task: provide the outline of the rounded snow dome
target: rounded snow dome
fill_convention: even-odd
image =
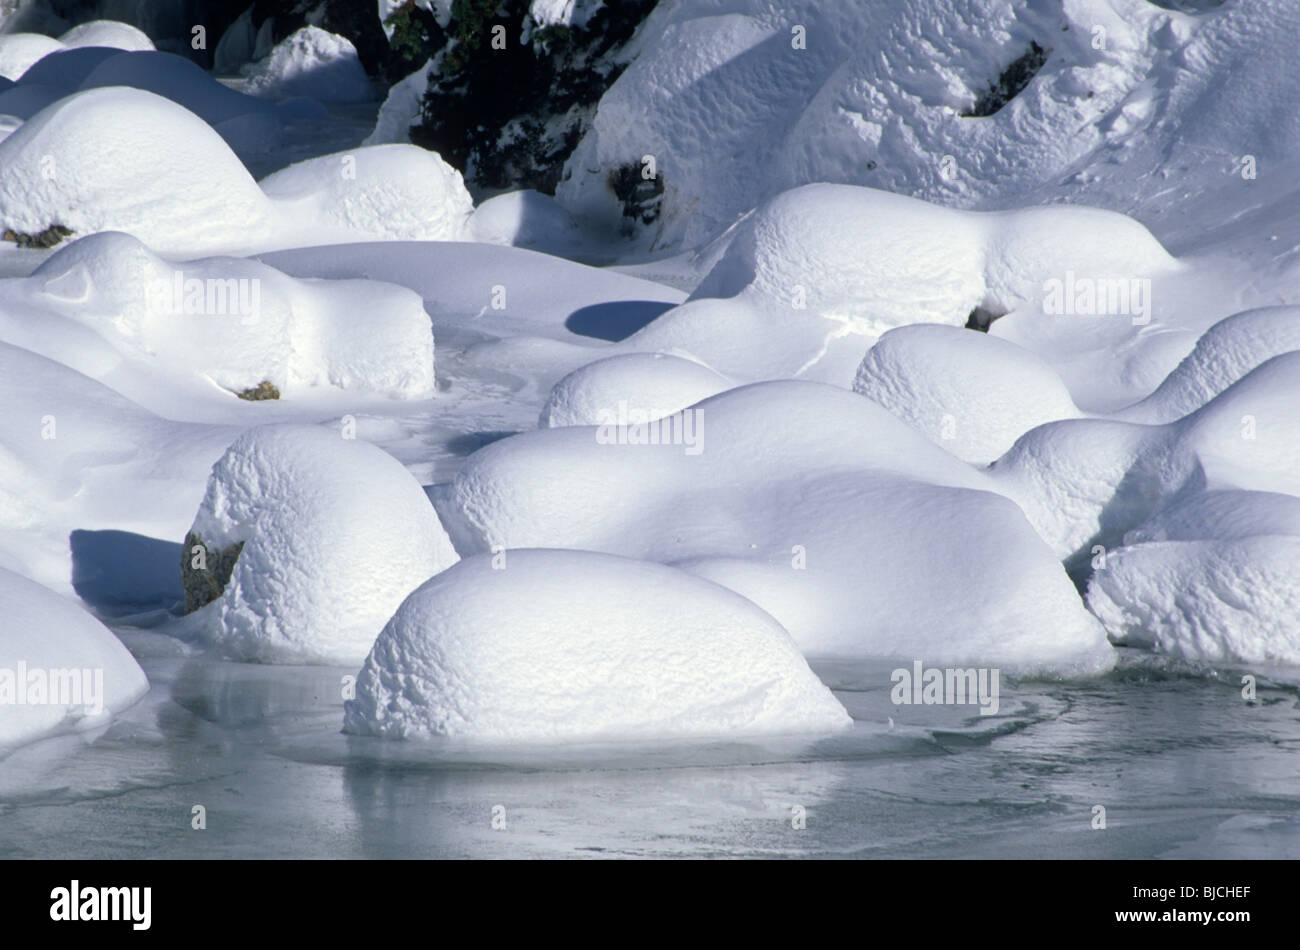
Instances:
[[[470,558],[427,582],[406,599],[376,642],[358,678],[356,699],[346,703],[345,732],[391,738],[443,736],[486,742],[537,742],[827,732],[848,727],[851,717],[809,668],[785,629],[752,602],[713,583],[660,564],[585,551],[521,549]]]
[[[650,421],[671,415],[704,399],[731,388],[732,381],[701,363],[664,353],[632,353],[598,360],[574,371],[556,383],[541,411],[539,425],[543,428],[580,425],[598,425],[618,416],[624,408],[635,420]]]
[[[6,699],[0,719],[0,747],[16,745],[58,732],[81,730],[105,725],[115,713],[132,705],[148,690],[147,678],[125,646],[99,621],[71,601],[22,576],[0,568],[0,602],[4,608],[4,635],[0,637],[0,695]],[[36,687],[43,689],[41,702],[34,701]]]
[[[137,28],[124,22],[109,20],[97,20],[81,24],[70,29],[60,37],[60,41],[68,48],[84,47],[108,47],[129,51],[150,51],[155,49],[154,45],[147,35]]]
[[[85,91],[62,99],[40,112],[0,143],[0,225],[20,233],[39,233],[57,224],[79,235],[105,230],[125,230],[156,249],[173,251],[252,243],[248,239],[270,228],[270,205],[240,161],[216,132],[198,117],[168,99],[137,89],[115,87]]]
[[[319,221],[323,227],[334,226],[356,238],[358,233],[380,240],[456,240],[462,237],[474,204],[460,174],[435,153],[409,144],[366,147],[311,159],[288,166],[260,181],[263,192],[281,205],[289,218]]]
[[[236,659],[291,663],[359,663],[392,613],[412,589],[458,559],[422,487],[396,459],[369,443],[345,437],[341,430],[312,426],[274,425],[252,429],[236,440],[214,466],[204,499],[185,541],[183,577],[192,628],[219,651]],[[205,549],[198,568],[194,563],[195,546]]]
[[[29,33],[14,33],[0,36],[0,77],[15,80],[19,79],[30,67],[48,54],[64,49],[63,44],[52,38],[41,34]]]

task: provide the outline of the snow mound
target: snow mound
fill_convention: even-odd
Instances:
[[[1116,146],[1158,112],[1156,104],[1178,73],[1177,57],[1192,18],[1141,1],[1084,0],[1044,9],[994,0],[916,0],[901,11],[886,4],[827,5],[816,0],[684,0],[655,8],[634,39],[635,60],[601,98],[591,127],[570,158],[556,197],[577,213],[618,221],[622,210],[610,180],[618,169],[653,154],[664,185],[659,215],[647,229],[659,246],[696,246],[772,195],[808,181],[846,182],[966,207],[1012,203],[1037,183],[1055,183],[1092,155]]]
[[[1300,665],[1300,583],[1294,566],[1300,553],[1300,497],[1258,491],[1216,490],[1184,493],[1124,537],[1124,545],[1097,562],[1086,592],[1088,605],[1106,627],[1112,641],[1200,662]]]
[[[391,86],[378,114],[374,129],[362,144],[367,146],[385,144],[410,144],[410,128],[420,120],[422,113],[422,100],[428,86],[428,73],[434,67],[431,59],[426,64]]]
[[[71,601],[17,574],[0,568],[0,606],[4,613],[4,633],[0,641],[0,750],[55,734],[96,728],[107,724],[113,716],[135,703],[148,689],[147,678],[129,652],[105,626]]]
[[[78,235],[103,230],[124,230],[151,245],[174,251],[222,245],[242,245],[264,239],[271,225],[271,205],[221,138],[201,119],[169,100],[142,90],[114,87],[84,91],[55,102],[0,142],[0,224],[20,233],[38,233],[58,224]]]
[[[1153,394],[1141,402],[1116,414],[1116,418],[1145,423],[1162,423],[1176,420],[1198,409],[1263,362],[1276,355],[1300,349],[1300,307],[1279,306],[1256,309],[1231,316],[1215,324],[1198,339],[1194,349],[1170,374]]]
[[[1064,383],[1049,366],[1029,352],[1013,344],[965,329],[938,325],[915,325],[894,329],[883,335],[862,361],[853,389],[878,403],[962,459],[977,464],[989,464],[1009,450],[1019,436],[1042,423],[1079,416]]]
[[[176,265],[159,258],[135,238],[119,232],[103,232],[77,240],[55,253],[29,277],[0,282],[0,337],[46,355],[104,382],[136,401],[165,414],[174,410],[177,383],[202,392],[214,385],[236,394],[270,381],[289,400],[320,386],[403,397],[428,395],[434,388],[434,339],[419,296],[403,288],[366,280],[296,281],[265,265],[237,258],[213,258]],[[366,320],[355,318],[364,309]]]
[[[123,53],[107,58],[93,69],[81,82],[79,88],[86,89],[113,86],[127,86],[148,91],[175,101],[207,122],[240,156],[261,154],[277,145],[283,137],[283,124],[276,107],[260,99],[245,95],[215,81],[195,63],[172,53],[150,51]]]
[[[1232,540],[1156,542],[1120,548],[1107,556],[1105,569],[1094,572],[1088,588],[1087,605],[1105,625],[1114,643],[1145,647],[1164,654],[1199,661],[1300,666],[1300,589],[1295,566],[1300,556],[1300,536],[1262,535]]]
[[[806,651],[820,654],[923,657],[928,661],[984,662],[1034,673],[1092,673],[1114,662],[1103,632],[1086,610],[1058,561],[1013,503],[992,493],[993,482],[866,398],[835,387],[794,380],[747,385],[713,397],[656,424],[551,427],[501,440],[474,452],[435,502],[459,550],[470,553],[517,547],[572,547],[679,565],[737,590],[774,616]]]
[[[307,26],[290,35],[275,46],[270,56],[247,69],[249,93],[266,98],[280,99],[298,96],[309,97],[328,102],[357,102],[370,100],[373,96],[373,89],[353,45],[348,39],[313,26]]]
[[[187,537],[187,603],[217,595],[185,619],[185,632],[195,634],[229,657],[266,662],[344,664],[361,662],[387,620],[411,590],[458,559],[419,483],[392,457],[374,446],[321,427],[277,425],[251,429],[234,442],[213,468],[204,499]],[[195,570],[193,546],[206,545],[204,570]]]
[[[903,196],[856,186],[813,184],[783,192],[743,219],[723,239],[725,249],[684,306],[656,321],[628,342],[640,349],[685,350],[720,371],[747,380],[800,376],[850,386],[863,354],[883,333],[902,325],[928,322],[964,327],[977,307],[995,316],[1027,302],[1041,300],[1045,281],[1077,270],[1091,279],[1177,271],[1177,263],[1142,225],[1122,215],[1088,208],[1039,208],[1002,212],[961,212]]]
[[[285,220],[306,220],[341,235],[374,240],[458,240],[463,234],[474,205],[460,174],[436,153],[411,145],[384,145],[361,148],[298,162],[261,180],[261,188],[277,205]]]
[[[487,243],[535,248],[546,252],[559,253],[575,248],[581,241],[581,235],[576,221],[550,196],[532,190],[525,189],[495,196],[484,201],[476,207],[469,223],[469,232],[474,241]]]
[[[672,415],[708,397],[732,388],[735,384],[722,375],[695,361],[668,354],[637,353],[620,355],[594,361],[566,376],[555,385],[541,411],[539,425],[544,428],[550,427],[612,423],[646,422]]]
[[[130,51],[151,51],[155,49],[154,44],[144,32],[126,23],[110,20],[97,20],[81,24],[70,29],[59,38],[61,43],[68,48],[89,47],[107,47]]]
[[[539,742],[714,737],[836,731],[851,725],[846,711],[812,672],[782,626],[749,601],[716,585],[662,565],[582,551],[518,550],[466,560],[426,583],[407,598],[377,640],[357,680],[357,699],[347,702],[344,729],[348,733],[389,737],[446,736],[484,742]]]
[[[0,77],[16,81],[34,64],[46,55],[64,49],[63,44],[52,38],[41,34],[29,33],[0,34]]]
[[[75,90],[95,68],[108,59],[121,55],[123,51],[109,47],[84,47],[56,51],[45,56],[34,64],[21,78],[21,84],[43,86],[68,91]]]
[[[1068,420],[1046,424],[1026,433],[989,471],[999,488],[1021,506],[1033,525],[1061,557],[1090,558],[1094,547],[1112,548],[1165,503],[1183,492],[1208,488],[1232,488],[1300,495],[1300,418],[1294,409],[1300,398],[1300,352],[1290,352],[1265,361],[1194,412],[1175,422],[1150,426],[1110,420]]]

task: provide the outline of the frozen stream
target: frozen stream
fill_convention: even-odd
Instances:
[[[142,658],[153,688],[146,699],[87,746],[75,738],[48,741],[19,751],[0,765],[0,857],[94,858],[356,858],[660,856],[995,857],[1300,857],[1300,706],[1295,687],[1261,682],[1256,704],[1242,701],[1238,672],[1196,676],[1145,655],[1127,655],[1118,672],[1086,686],[1003,682],[1001,711],[994,717],[971,716],[976,707],[894,706],[889,699],[889,665],[812,663],[856,719],[853,731],[834,739],[473,753],[449,745],[348,738],[340,733],[342,669],[243,665],[175,655],[177,647],[156,635],[118,629]],[[207,830],[191,829],[192,806],[206,808]],[[1106,807],[1107,829],[1092,830],[1092,808]],[[795,805],[805,811],[806,827],[795,829]]]

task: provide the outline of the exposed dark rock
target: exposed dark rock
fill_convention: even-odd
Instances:
[[[991,323],[1005,314],[996,313],[977,305],[971,312],[966,323],[965,328],[987,333]]]
[[[267,380],[263,380],[255,387],[245,389],[237,393],[238,398],[250,401],[279,400],[281,395],[277,387],[271,382]]]
[[[1025,88],[1046,62],[1048,54],[1037,42],[1031,41],[1030,48],[1004,69],[1000,76],[976,101],[971,110],[961,114],[967,117],[987,117],[996,113]]]
[[[54,224],[44,230],[36,233],[25,233],[17,232],[11,229],[6,229],[0,235],[0,239],[14,243],[20,247],[29,248],[49,248],[54,247],[73,234],[73,230],[58,224]]]
[[[218,551],[208,546],[198,535],[187,533],[182,550],[181,565],[181,576],[185,599],[185,613],[190,613],[218,598],[224,590],[232,575],[234,566],[245,543],[239,542]],[[194,568],[194,549],[197,545],[204,548],[203,569]]]

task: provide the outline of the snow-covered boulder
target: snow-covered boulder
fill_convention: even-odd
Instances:
[[[980,333],[949,326],[921,324],[894,329],[883,335],[867,354],[859,368],[853,390],[873,400],[963,460],[986,465],[1004,454],[1023,433],[1043,423],[1080,415],[1062,381],[1051,368],[1033,354],[1013,344]]]
[[[1295,408],[1300,399],[1300,352],[1290,352],[1266,360],[1194,412],[1166,425],[1147,425],[1102,419],[1069,420],[1049,423],[1026,433],[989,471],[998,488],[1018,503],[1044,539],[1062,558],[1091,558],[1094,547],[1110,548],[1177,494],[1202,488],[1232,488],[1300,495],[1300,417]]]
[[[533,190],[523,189],[494,196],[480,203],[475,209],[469,223],[469,234],[473,241],[534,248],[545,252],[561,254],[581,246],[583,238],[577,222],[552,197]]]
[[[626,342],[637,349],[684,350],[730,376],[752,380],[799,376],[850,386],[864,352],[887,330],[916,322],[964,326],[978,307],[995,316],[1029,301],[1042,301],[1047,280],[1064,280],[1075,270],[1091,280],[1177,272],[1178,263],[1141,224],[1122,215],[1088,208],[1039,208],[989,213],[960,211],[877,190],[845,185],[815,184],[794,188],[771,199],[736,224],[723,239],[726,248],[685,305],[659,319]]]
[[[76,93],[41,111],[0,143],[0,225],[19,233],[36,234],[58,224],[78,235],[105,230],[125,230],[151,246],[171,252],[260,243],[271,227],[271,204],[223,140],[200,118],[168,99],[137,89],[112,87]]]
[[[265,194],[274,200],[285,221],[309,221],[318,238],[323,233],[373,240],[460,240],[474,205],[460,173],[433,152],[412,145],[385,145],[362,148],[300,161],[265,178],[260,183]]]
[[[852,722],[844,709],[812,672],[782,626],[752,603],[721,587],[666,566],[583,551],[515,550],[468,559],[427,582],[405,600],[376,642],[357,680],[357,698],[346,703],[345,732],[394,738],[441,736],[480,742],[550,742],[738,736],[837,731]]]
[[[1095,673],[1114,662],[1102,629],[1084,608],[1058,560],[1037,536],[1017,506],[993,493],[993,482],[869,400],[835,386],[782,380],[732,389],[658,422],[550,428],[502,439],[475,452],[434,500],[461,552],[486,552],[498,547],[559,547],[592,550],[679,565],[739,591],[775,617],[807,653],[924,658],[928,661],[979,662],[1034,673]]]
[[[306,26],[287,37],[275,46],[267,58],[246,68],[248,93],[266,98],[281,99],[297,96],[305,96],[328,102],[353,102],[369,100],[373,97],[373,89],[353,45],[348,39],[313,26]]]
[[[1090,578],[1086,601],[1116,643],[1149,648],[1161,653],[1199,662],[1300,666],[1300,575],[1295,567],[1300,556],[1300,497],[1266,492],[1225,490],[1187,494],[1124,537],[1124,546],[1105,554]]]
[[[1195,347],[1150,396],[1136,404],[1115,414],[1119,418],[1134,422],[1161,423],[1174,421],[1198,409],[1263,362],[1279,354],[1300,350],[1300,307],[1279,306],[1260,308],[1233,315],[1215,324],[1196,341]]]
[[[60,36],[59,40],[66,48],[91,47],[104,47],[130,51],[150,51],[155,49],[154,45],[146,34],[132,25],[118,21],[108,20],[96,20],[77,25]]]
[[[288,400],[321,388],[380,393],[397,397],[426,396],[434,389],[434,339],[421,298],[407,289],[367,280],[297,281],[263,264],[236,258],[214,258],[174,264],[160,258],[129,234],[102,232],[76,240],[41,264],[30,277],[0,281],[0,337],[58,360],[108,384],[143,405],[168,413],[181,386],[191,399],[214,384],[235,395],[269,381]]]
[[[148,51],[144,52],[126,52],[107,58],[93,69],[79,84],[80,89],[125,86],[146,90],[173,100],[204,120],[241,156],[259,155],[279,144],[283,137],[283,123],[275,106],[260,99],[239,92],[216,81],[194,62],[172,53]]]
[[[92,729],[108,724],[114,716],[135,703],[148,689],[147,678],[129,652],[105,626],[71,601],[18,574],[0,568],[0,610],[4,615],[3,634],[0,638],[0,750],[54,734]]]
[[[1178,541],[1124,547],[1108,554],[1106,569],[1093,573],[1088,592],[1088,604],[1118,644],[1146,647],[1160,653],[1197,661],[1300,666],[1300,586],[1295,571],[1300,558],[1300,536],[1264,535],[1232,541]]]
[[[646,422],[672,415],[708,397],[732,388],[733,382],[700,363],[669,354],[638,353],[620,355],[594,361],[566,376],[553,387],[541,411],[539,426],[548,427],[641,421]]]
[[[16,81],[34,64],[46,55],[64,49],[64,45],[57,40],[41,34],[31,33],[13,33],[0,35],[0,77]]]
[[[200,638],[224,654],[242,660],[290,663],[359,663],[392,613],[411,590],[458,559],[419,483],[390,455],[335,428],[275,425],[251,429],[239,438],[213,468],[204,499],[188,534],[183,559],[187,604],[192,611],[180,632]]]

